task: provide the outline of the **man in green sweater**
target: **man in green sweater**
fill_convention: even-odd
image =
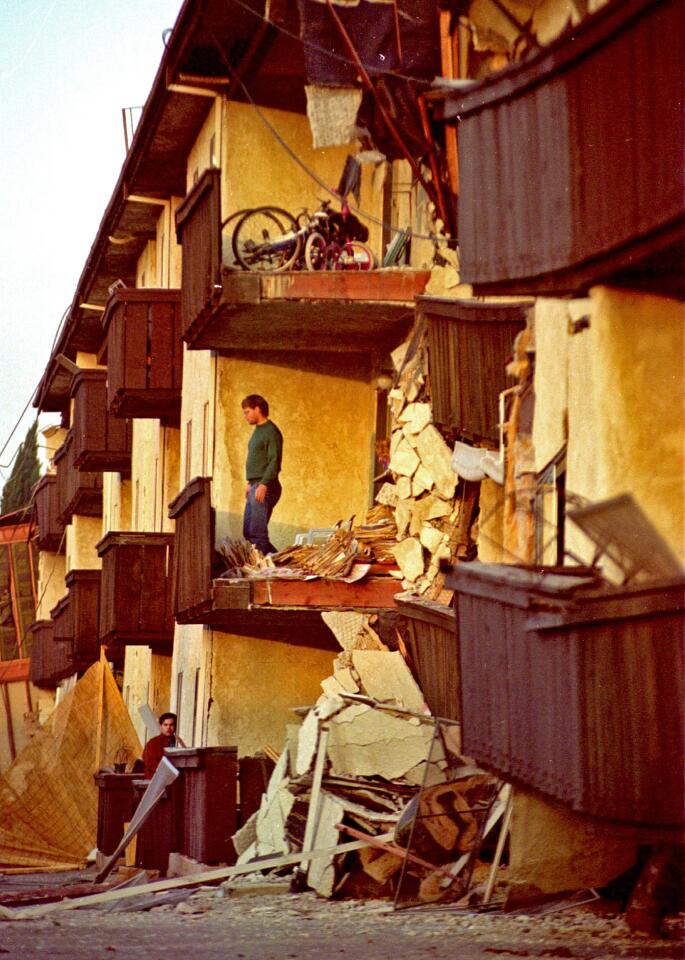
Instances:
[[[243,524],[243,536],[252,543],[265,555],[276,550],[269,540],[268,523],[272,512],[281,495],[281,487],[278,477],[281,467],[283,439],[279,428],[268,419],[269,403],[260,395],[253,394],[246,397],[241,404],[244,418],[254,429],[248,444],[246,467],[247,484],[245,493],[246,501]]]

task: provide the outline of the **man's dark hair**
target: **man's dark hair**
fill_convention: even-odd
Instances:
[[[259,408],[264,416],[268,418],[269,410],[269,405],[266,399],[259,395],[253,394],[246,397],[242,400],[241,406],[243,409],[248,407],[252,409]]]
[[[171,719],[176,723],[177,721],[177,715],[172,712],[165,712],[159,716],[159,722],[160,724],[166,720]]]

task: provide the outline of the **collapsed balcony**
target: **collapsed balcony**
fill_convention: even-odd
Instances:
[[[169,515],[175,522],[173,609],[178,623],[203,623],[228,632],[290,642],[327,649],[337,649],[333,636],[321,619],[321,611],[342,609],[378,612],[396,609],[394,597],[398,590],[398,582],[392,578],[371,576],[356,583],[326,580],[222,579],[219,575],[222,565],[214,548],[215,536],[214,510],[211,499],[211,478],[197,477],[188,484],[169,506]]]
[[[107,364],[107,408],[116,418],[158,418],[177,424],[180,412],[183,360],[180,320],[180,291],[163,289],[126,289],[116,290],[108,302],[103,319],[104,340],[98,360]]]
[[[509,780],[536,788],[586,814],[629,823],[680,827],[684,822],[683,771],[685,595],[683,580],[617,587],[607,585],[591,571],[568,568],[537,568],[475,563],[455,567],[447,584],[454,588],[461,692],[463,753]]]
[[[412,323],[414,297],[424,291],[430,272],[404,269],[357,271],[296,271],[277,274],[242,273],[222,261],[220,170],[207,170],[177,210],[177,238],[183,245],[181,312],[183,337],[191,349],[246,350],[250,349],[367,352],[371,350],[386,353],[404,339]]]
[[[174,534],[132,532],[109,532],[97,545],[98,554],[102,559],[102,571],[99,618],[99,639],[109,650],[126,645],[149,645],[157,653],[171,654],[173,648],[174,622],[171,606],[171,581]]]
[[[685,255],[685,181],[682,175],[683,115],[683,45],[685,13],[679,0],[632,0],[608,5],[532,57],[474,86],[467,92],[448,92],[445,119],[458,121],[460,194],[459,227],[462,282],[473,283],[476,294],[577,294],[600,282],[677,295],[685,294],[682,266]]]

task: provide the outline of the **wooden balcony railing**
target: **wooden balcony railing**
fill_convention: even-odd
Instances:
[[[681,166],[685,139],[683,49],[685,10],[681,0],[628,0],[608,5],[531,58],[483,82],[465,94],[452,93],[446,105],[446,117],[458,118],[460,191],[459,216],[460,276],[480,294],[563,294],[584,292],[593,283],[606,282],[677,295],[685,294],[685,180]]]
[[[340,581],[228,580],[220,577],[223,565],[215,550],[215,515],[211,497],[211,478],[198,477],[191,481],[169,506],[169,516],[175,520],[173,597],[172,606],[178,623],[203,623],[240,635],[260,637],[326,649],[335,649],[335,640],[320,616],[321,610],[342,609],[361,609],[384,615],[384,611],[396,609],[394,597],[397,592],[397,582],[389,577],[369,577],[359,583],[348,584]]]
[[[530,303],[491,303],[422,297],[419,301],[419,312],[427,324],[429,352],[428,359],[434,420],[444,427],[474,439],[497,442],[499,417],[498,402],[499,394],[514,383],[507,379],[505,366],[512,354],[515,337],[526,326],[526,316]]]
[[[99,624],[99,638],[108,648],[129,645],[148,645],[157,652],[170,654],[173,648],[174,622],[171,602],[173,534],[110,532],[97,545],[98,554],[102,559]]]
[[[364,271],[297,271],[269,275],[240,271],[222,261],[220,170],[207,170],[176,212],[177,236],[183,247],[181,311],[182,334],[190,349],[254,350],[383,353],[395,347],[404,339],[412,323],[414,297],[424,291],[430,271],[396,269]]]
[[[74,668],[69,657],[69,648],[67,644],[55,642],[53,619],[36,621],[29,627],[31,647],[29,678],[36,686],[54,688],[61,680],[74,673]]]
[[[580,811],[599,817],[638,824],[680,827],[685,823],[683,747],[685,724],[685,581],[617,588],[602,585],[585,574],[471,562],[455,567],[447,583],[455,592],[461,695],[463,753],[508,779],[539,789]]]
[[[57,475],[53,474],[46,474],[40,479],[33,492],[33,500],[34,520],[37,532],[35,541],[38,549],[53,552],[64,549],[63,537],[64,533],[63,525],[58,521],[59,508]]]
[[[68,592],[51,611],[51,617],[54,622],[54,642],[64,644],[72,667],[72,672],[84,670],[99,658],[98,624],[99,610],[100,570],[70,570],[65,579]]]
[[[57,521],[65,526],[70,523],[73,515],[98,516],[102,515],[102,473],[79,471],[74,465],[74,434],[72,429],[68,433],[64,443],[55,455],[54,461],[57,469]]]
[[[157,418],[177,423],[180,412],[183,359],[183,344],[181,338],[180,291],[163,289],[120,289],[115,292],[108,302],[103,321],[105,338],[102,356],[106,353],[107,373],[107,409],[118,418]]]
[[[131,458],[131,425],[128,421],[116,418],[107,410],[107,374],[106,370],[86,369],[76,374],[72,382],[71,393],[74,405],[73,420],[74,465],[78,471],[129,473]]]
[[[174,615],[180,623],[199,622],[196,618],[211,609],[212,589],[212,568],[214,552],[214,511],[211,504],[211,478],[197,477],[192,480],[169,505],[169,517],[175,520],[175,544],[173,556],[173,574],[172,607]]]

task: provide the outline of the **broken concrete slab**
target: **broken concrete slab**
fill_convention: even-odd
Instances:
[[[439,547],[448,538],[441,531],[432,526],[428,523],[424,523],[420,533],[420,543],[432,554],[436,553]]]
[[[430,491],[433,486],[433,480],[428,471],[424,467],[420,463],[412,479],[412,492],[415,497],[419,497],[421,493]]]
[[[391,483],[383,483],[375,498],[375,502],[394,508],[396,506],[399,494],[396,485]]]
[[[400,476],[397,481],[396,488],[397,489],[398,501],[410,498],[412,494],[412,482],[410,478],[406,476]]]
[[[404,499],[398,501],[395,513],[395,517],[397,529],[397,539],[401,540],[409,527],[415,503],[414,499]]]
[[[352,648],[360,632],[368,621],[370,615],[353,611],[323,611],[321,617],[334,635],[341,647],[345,650]]]

